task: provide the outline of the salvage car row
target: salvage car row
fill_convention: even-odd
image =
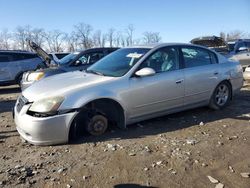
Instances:
[[[111,125],[123,128],[130,124],[155,117],[201,106],[208,106],[217,110],[227,106],[242,86],[243,82],[242,68],[239,62],[230,60],[218,53],[205,47],[190,44],[166,43],[162,44],[130,47],[118,49],[98,49],[102,52],[90,55],[93,50],[72,54],[63,58],[61,62],[66,62],[48,69],[24,75],[23,85],[27,86],[17,101],[13,113],[18,132],[24,139],[31,143],[41,145],[47,145],[63,143],[76,139],[85,132],[95,135],[102,135]],[[42,54],[43,50],[37,49]]]

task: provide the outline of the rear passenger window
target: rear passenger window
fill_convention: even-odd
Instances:
[[[205,50],[198,48],[186,47],[188,48],[182,48],[183,57],[184,61],[185,67],[188,68],[199,66],[202,66],[212,64],[217,62],[217,60],[214,54],[206,50]]]

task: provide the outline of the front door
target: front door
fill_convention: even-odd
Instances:
[[[128,103],[131,110],[129,115],[130,119],[139,118],[143,116],[161,112],[171,109],[176,108],[183,106],[184,88],[184,77],[183,70],[179,68],[179,56],[178,49],[173,47],[167,47],[159,50],[155,52],[144,61],[137,70],[147,67],[151,68],[155,70],[156,74],[151,76],[139,77],[134,76],[130,78],[129,83],[130,84],[129,93]]]

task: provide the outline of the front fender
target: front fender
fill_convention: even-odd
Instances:
[[[124,111],[125,113],[127,110],[126,105],[123,103],[121,99],[117,93],[107,90],[95,91],[97,90],[91,90],[87,91],[84,91],[78,92],[66,97],[64,101],[61,105],[59,109],[59,110],[76,109],[82,108],[84,106],[90,102],[99,99],[110,99],[115,101],[120,104]]]

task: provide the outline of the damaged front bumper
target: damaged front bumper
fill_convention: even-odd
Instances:
[[[66,143],[68,142],[68,138],[70,126],[77,112],[75,111],[63,114],[45,117],[34,117],[30,115],[26,114],[30,106],[30,104],[26,105],[24,105],[20,112],[17,112],[16,106],[14,109],[13,113],[17,131],[18,131],[22,138],[26,140],[30,143],[36,145],[53,145],[57,144]]]

